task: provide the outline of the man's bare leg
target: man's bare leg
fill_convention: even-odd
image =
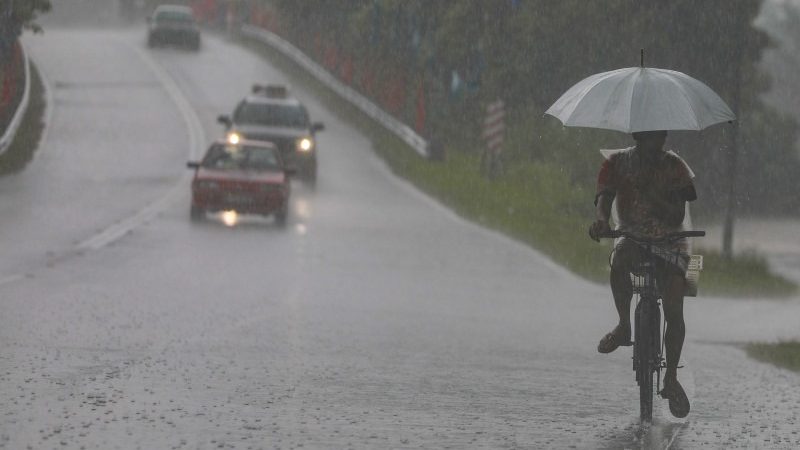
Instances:
[[[601,353],[608,353],[614,350],[621,345],[629,345],[631,336],[630,305],[633,293],[630,275],[633,259],[630,247],[622,247],[617,249],[611,268],[610,282],[615,305],[618,313],[619,319],[618,325],[609,333],[603,337],[598,345],[598,351]]]
[[[663,304],[666,323],[665,339],[666,355],[666,362],[667,368],[665,374],[665,378],[670,377],[675,379],[685,336],[685,325],[683,313],[683,309],[685,281],[681,275],[671,274],[668,278]]]
[[[611,269],[610,282],[615,305],[619,316],[619,323],[620,331],[627,331],[628,338],[630,336],[631,325],[630,314],[630,307],[633,291],[630,276],[630,271],[626,264],[614,264]]]
[[[684,417],[688,414],[690,406],[688,399],[677,379],[677,371],[685,335],[685,325],[683,311],[685,280],[682,274],[676,273],[669,273],[667,277],[663,302],[666,325],[665,336],[666,358],[666,370],[664,378],[664,384],[663,397],[670,399],[670,411],[677,417]]]

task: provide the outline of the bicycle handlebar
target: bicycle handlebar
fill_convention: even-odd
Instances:
[[[620,230],[613,230],[598,237],[603,238],[618,238],[623,237],[632,239],[632,240],[644,243],[654,243],[675,241],[676,240],[687,237],[702,237],[706,235],[706,231],[681,231],[665,234],[667,235],[658,238],[643,236]]]

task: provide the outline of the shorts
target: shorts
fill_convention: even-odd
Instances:
[[[666,247],[659,246],[653,247],[653,254],[655,258],[658,273],[673,273],[685,277],[689,261],[689,255],[684,242],[679,241],[676,243]],[[611,263],[613,266],[622,268],[626,271],[631,273],[648,258],[648,253],[642,245],[629,239],[621,238],[615,246]]]

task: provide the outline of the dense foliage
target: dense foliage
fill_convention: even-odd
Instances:
[[[800,210],[800,196],[794,195],[794,179],[800,172],[800,163],[794,144],[797,136],[795,123],[761,102],[760,97],[769,87],[769,81],[757,67],[762,53],[770,44],[767,35],[751,26],[761,7],[761,0],[669,0],[611,0],[588,2],[584,0],[485,0],[442,2],[416,0],[260,0],[280,17],[282,32],[322,61],[333,51],[334,57],[327,65],[335,71],[348,64],[347,78],[357,87],[380,100],[400,84],[405,87],[401,102],[384,99],[391,111],[419,129],[425,136],[445,142],[449,150],[480,151],[480,124],[486,103],[501,97],[509,107],[509,127],[505,156],[507,166],[522,159],[556,164],[573,183],[592,185],[600,158],[597,149],[630,144],[630,138],[619,133],[594,130],[565,129],[554,119],[542,116],[545,109],[572,84],[593,73],[640,64],[640,48],[645,50],[645,65],[683,71],[705,82],[730,104],[740,119],[738,128],[722,124],[700,133],[672,133],[669,143],[688,160],[697,173],[703,211],[713,213],[721,211],[727,192],[729,148],[738,148],[739,207],[750,212],[782,213]],[[419,86],[424,86],[425,124],[419,125]]]
[[[745,348],[749,355],[759,360],[792,370],[796,372],[800,372],[800,342],[796,341],[783,341],[776,343],[755,343],[747,345]]]

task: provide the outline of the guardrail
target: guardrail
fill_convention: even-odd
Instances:
[[[242,25],[241,32],[245,35],[255,39],[272,47],[291,59],[315,77],[322,83],[396,135],[423,157],[429,157],[428,142],[420,136],[409,126],[401,122],[355,90],[344,84],[333,75],[289,42],[273,33],[261,28],[250,25]]]
[[[28,55],[20,44],[22,50],[25,78],[24,90],[16,111],[4,133],[0,139],[0,155],[4,154],[12,142],[21,124],[28,107],[30,90],[30,71]]]

